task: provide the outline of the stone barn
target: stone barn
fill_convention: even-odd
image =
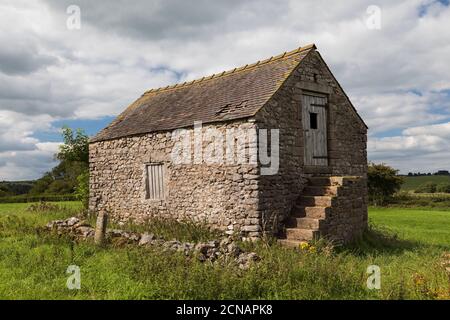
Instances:
[[[114,221],[134,220],[139,223],[153,217],[201,222],[230,234],[237,234],[245,239],[256,239],[268,234],[277,235],[285,245],[293,245],[322,236],[336,241],[347,242],[361,235],[367,224],[367,155],[366,151],[367,127],[313,44],[257,62],[192,81],[147,91],[90,141],[90,212],[107,212]]]

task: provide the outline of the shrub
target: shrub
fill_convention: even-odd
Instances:
[[[384,205],[387,201],[390,198],[399,190],[404,180],[401,177],[397,176],[398,170],[395,169],[384,164],[378,164],[370,163],[368,167],[368,186],[369,198],[371,202],[375,205]]]
[[[440,193],[450,193],[450,183],[442,183],[438,185],[437,186],[436,191]]]
[[[432,182],[426,182],[426,183],[418,187],[415,191],[415,193],[435,193],[437,188],[437,187],[436,183]]]
[[[76,191],[75,193],[77,197],[82,203],[84,209],[88,209],[89,195],[89,171],[85,171],[84,173],[80,174],[77,178],[78,186],[76,187]]]

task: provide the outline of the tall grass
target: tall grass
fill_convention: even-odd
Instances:
[[[351,246],[332,249],[326,242],[318,242],[306,250],[294,250],[280,247],[277,243],[245,243],[246,250],[254,250],[262,259],[248,270],[241,270],[233,264],[201,262],[194,257],[188,258],[181,253],[133,246],[107,246],[100,248],[89,242],[74,243],[70,239],[43,232],[42,228],[48,220],[59,219],[72,215],[74,208],[66,208],[57,212],[35,213],[21,209],[17,214],[6,213],[0,214],[0,298],[7,299],[318,299],[449,299],[449,278],[441,264],[442,254],[447,250],[442,247],[402,240],[386,230],[371,229],[359,243]],[[191,230],[192,226],[154,226],[145,226],[156,232],[168,232],[167,237],[184,238],[191,241],[203,239],[203,235],[184,231]],[[366,288],[367,267],[373,264],[380,265],[382,274],[382,290],[370,290]],[[81,290],[70,290],[66,288],[66,269],[71,263],[81,267]]]
[[[223,235],[219,232],[208,227],[206,223],[201,223],[190,220],[179,221],[174,219],[151,218],[142,223],[136,223],[132,221],[122,225],[114,223],[110,223],[109,228],[122,229],[129,231],[143,233],[151,233],[166,240],[171,240],[175,239],[181,241],[190,241],[195,242],[206,241],[218,238]]]

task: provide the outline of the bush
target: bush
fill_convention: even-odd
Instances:
[[[436,183],[432,182],[426,182],[426,183],[418,187],[414,192],[417,193],[435,193],[437,189],[437,187]]]
[[[386,204],[387,200],[391,198],[396,192],[400,190],[403,180],[401,177],[397,176],[398,171],[384,164],[378,164],[370,163],[368,167],[368,184],[369,200],[375,205],[382,205]]]
[[[75,193],[77,197],[82,203],[83,207],[86,209],[88,208],[89,196],[89,171],[85,171],[84,173],[80,174],[77,178],[78,186],[76,187],[76,191]]]
[[[450,183],[442,183],[438,185],[437,186],[436,191],[440,193],[450,193]]]

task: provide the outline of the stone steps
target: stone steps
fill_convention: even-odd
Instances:
[[[299,205],[307,207],[312,207],[317,206],[324,207],[328,207],[332,206],[332,197],[330,196],[301,196],[298,203]]]
[[[318,238],[320,234],[321,233],[317,230],[308,229],[296,228],[286,228],[286,239],[288,240],[307,241],[311,241]]]
[[[337,195],[338,187],[336,186],[306,186],[303,191],[303,195],[308,196],[335,196]]]
[[[308,178],[309,186],[341,186],[343,183],[343,177],[333,176],[329,177],[312,177]]]
[[[301,245],[309,242],[305,241],[294,240],[284,239],[278,239],[277,242],[281,244],[283,246],[293,248],[300,248]]]
[[[308,180],[309,186],[331,186],[331,181],[329,177],[309,177]]]
[[[342,186],[342,177],[312,177],[308,179],[308,184],[304,189],[301,196],[299,196],[290,216],[286,221],[286,227],[283,239],[278,240],[280,244],[289,247],[299,247],[302,243],[311,241],[319,238],[322,234],[326,232],[327,228],[326,220],[330,216],[334,200],[338,195],[340,186]]]
[[[311,218],[305,217],[289,217],[286,223],[286,226],[290,228],[298,228],[305,229],[320,230],[320,228],[324,226],[324,222],[326,222],[322,219]]]
[[[292,216],[295,217],[304,217],[318,219],[326,219],[329,215],[331,211],[331,207],[309,206],[295,206],[292,212]]]

